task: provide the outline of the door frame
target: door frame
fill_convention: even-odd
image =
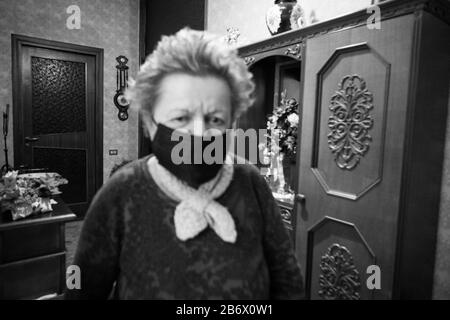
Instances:
[[[14,166],[21,162],[22,158],[22,152],[20,146],[20,142],[24,140],[23,133],[23,103],[19,88],[21,81],[21,60],[22,50],[24,46],[30,46],[92,56],[95,58],[95,81],[96,85],[95,92],[95,101],[94,116],[95,130],[94,134],[95,138],[95,156],[94,154],[95,169],[94,180],[95,190],[97,190],[103,185],[103,79],[104,49],[62,42],[15,34],[11,34],[12,62],[12,78],[13,100],[13,133],[14,155]]]
[[[145,63],[147,47],[146,42],[147,16],[147,0],[140,0],[139,3],[140,7],[139,26],[139,59],[140,65]],[[150,142],[149,137],[147,137],[143,127],[143,120],[141,112],[139,110],[138,115],[138,159],[147,155],[150,148]]]

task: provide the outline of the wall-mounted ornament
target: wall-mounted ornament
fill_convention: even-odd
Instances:
[[[271,7],[269,9],[266,14],[266,24],[271,34],[274,35],[285,32],[291,30],[295,30],[301,28],[305,26],[305,21],[304,12],[301,6],[297,2],[296,0],[275,0],[275,4]]]
[[[125,90],[128,85],[128,71],[129,67],[127,65],[128,59],[124,56],[118,56],[116,59],[119,65],[116,65],[117,73],[117,88],[116,93],[113,100],[115,105],[119,110],[118,117],[122,122],[128,119],[128,115],[129,103],[124,94]]]
[[[9,110],[10,106],[8,103],[6,106],[6,112],[3,112],[3,128],[4,148],[4,153],[5,163],[1,168],[1,175],[2,175],[6,174],[9,170],[10,171],[14,169],[9,165],[8,158],[8,149],[7,142],[8,130],[9,114]]]

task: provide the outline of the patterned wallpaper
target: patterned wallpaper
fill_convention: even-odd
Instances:
[[[275,2],[272,0],[258,0],[256,6],[256,1],[252,0],[208,0],[207,25],[206,30],[219,34],[225,34],[228,27],[238,28],[241,34],[238,45],[243,45],[271,37],[265,23],[265,14],[267,10]],[[434,299],[450,299],[450,177],[450,112],[447,123],[447,134],[441,198],[441,204],[437,244],[437,248],[434,283]],[[298,0],[304,9],[307,23],[310,22],[312,12],[318,21],[323,21],[370,6],[371,0],[339,0],[339,5],[336,4],[336,0]]]
[[[104,49],[104,179],[106,180],[112,167],[124,159],[137,159],[137,137],[138,119],[136,111],[129,111],[129,120],[122,122],[117,117],[117,109],[112,102],[116,87],[116,63],[115,58],[120,55],[124,55],[129,58],[130,76],[134,76],[138,70],[139,38],[138,34],[139,22],[139,0],[0,0],[0,112],[4,110],[7,103],[12,104],[11,61],[11,33],[96,47]],[[69,30],[66,26],[66,20],[68,16],[66,9],[71,5],[79,5],[81,12],[81,29]],[[13,151],[12,120],[11,118],[8,139],[9,161],[13,163]],[[118,149],[118,156],[109,156],[108,149]],[[4,164],[4,154],[0,151],[0,163]]]

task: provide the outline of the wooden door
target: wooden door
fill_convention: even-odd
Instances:
[[[98,69],[96,55],[70,51],[65,48],[51,48],[40,45],[26,44],[22,42],[16,53],[17,63],[15,88],[16,92],[14,144],[15,148],[15,168],[46,168],[52,172],[56,172],[68,179],[69,183],[61,188],[63,199],[78,216],[83,216],[99,185],[98,170],[102,170],[97,157],[103,142],[99,140],[97,125],[101,125],[97,95],[100,94],[97,77]]]
[[[404,138],[413,37],[414,18],[410,15],[382,21],[382,30],[369,30],[365,25],[323,35],[307,40],[304,79],[303,112],[299,169],[296,241],[296,253],[305,272],[307,296],[313,299],[387,299],[392,297],[395,263]],[[381,272],[381,290],[369,290],[366,284],[369,275],[366,271],[369,265],[379,265]]]
[[[140,0],[140,62],[143,64],[147,55],[151,54],[163,35],[171,35],[183,28],[187,26],[195,30],[205,30],[207,21],[206,16],[207,2],[204,0],[182,0],[160,1]],[[152,153],[151,142],[142,125],[143,118],[139,115],[138,142],[138,154],[140,158]]]

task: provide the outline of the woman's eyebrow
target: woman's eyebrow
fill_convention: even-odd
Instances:
[[[177,108],[172,108],[168,113],[169,116],[176,114],[177,114],[184,113],[182,114],[190,113],[190,110],[188,108],[184,107],[175,107]]]
[[[223,108],[217,107],[211,107],[210,109],[206,110],[207,115],[208,114],[217,113],[225,113],[225,109],[224,111]]]

